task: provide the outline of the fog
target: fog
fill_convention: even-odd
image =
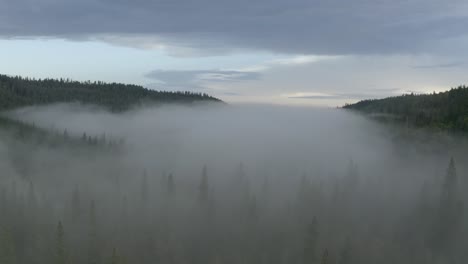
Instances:
[[[0,217],[0,226],[4,228],[3,241],[15,250],[8,255],[12,263],[176,263],[464,263],[468,258],[462,247],[467,247],[468,229],[463,213],[468,197],[463,191],[468,185],[466,175],[468,160],[466,138],[438,132],[416,130],[380,123],[358,114],[340,109],[259,105],[170,105],[134,109],[124,113],[111,113],[98,107],[75,104],[59,104],[48,106],[23,108],[5,114],[10,118],[32,125],[64,139],[61,144],[45,144],[37,140],[23,140],[7,129],[0,133],[0,210],[5,217]]]

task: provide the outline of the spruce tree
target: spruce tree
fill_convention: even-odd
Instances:
[[[250,220],[256,222],[258,219],[258,211],[257,200],[255,195],[253,195],[250,200],[248,213]]]
[[[5,228],[0,228],[0,263],[3,264],[16,264],[17,262],[16,250],[14,241],[11,233],[9,229]]]
[[[112,255],[111,254],[110,264],[119,264],[119,257],[118,257],[116,248],[113,248]]]
[[[199,187],[199,201],[203,203],[205,203],[208,201],[209,195],[209,187],[207,170],[207,166],[205,164],[202,170],[202,172],[201,179]]]
[[[330,262],[329,258],[329,254],[328,249],[325,249],[322,255],[321,264],[329,264]]]
[[[1,219],[0,220],[0,226],[4,220],[5,222],[5,220],[7,213],[7,193],[5,188],[1,188],[0,193],[0,215],[4,217]]]
[[[37,201],[35,192],[33,183],[30,180],[29,184],[28,195],[28,205],[30,212],[34,213],[36,209],[37,205]]]
[[[55,255],[55,263],[58,264],[66,264],[66,256],[65,245],[64,230],[61,222],[59,222],[57,226],[56,235]]]
[[[445,178],[442,187],[437,222],[435,228],[435,236],[433,239],[434,252],[438,253],[440,256],[448,259],[453,257],[453,251],[456,245],[457,237],[460,233],[460,225],[462,222],[462,203],[459,197],[458,186],[458,179],[454,159],[451,157]]]
[[[445,179],[444,180],[442,188],[441,203],[441,205],[445,207],[449,206],[458,200],[457,194],[458,180],[456,171],[455,164],[453,157],[450,160]]]
[[[148,200],[149,191],[148,190],[148,183],[147,174],[146,170],[144,170],[141,183],[141,198],[143,205],[147,205],[146,204]]]
[[[319,235],[318,228],[318,223],[316,217],[314,217],[311,223],[308,227],[306,231],[306,234],[304,250],[304,263],[316,263],[317,259],[317,255],[318,239]]]
[[[175,186],[174,177],[172,173],[170,173],[167,179],[167,192],[169,195],[173,195],[175,191]]]
[[[359,173],[357,164],[351,159],[349,162],[347,170],[346,180],[345,180],[347,187],[348,188],[353,191],[355,191],[355,189],[358,185],[359,181]]]
[[[89,217],[89,223],[88,244],[88,264],[96,264],[98,263],[99,255],[97,239],[97,231],[96,212],[95,203],[93,199],[90,204]]]
[[[71,205],[72,209],[72,220],[75,221],[79,219],[81,214],[81,203],[80,192],[78,186],[76,186],[73,192],[72,197]]]
[[[344,244],[339,257],[339,261],[338,264],[351,264],[355,262],[353,262],[352,249],[352,245],[349,237],[348,236],[345,240]]]

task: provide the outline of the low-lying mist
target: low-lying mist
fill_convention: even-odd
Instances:
[[[5,230],[0,242],[9,240],[14,253],[9,253],[16,263],[48,263],[59,260],[68,263],[216,263],[447,263],[464,263],[468,258],[462,248],[467,246],[468,226],[462,215],[468,197],[463,191],[468,185],[466,176],[467,152],[465,139],[442,135],[445,140],[434,140],[434,135],[425,132],[416,134],[405,128],[388,127],[346,110],[260,105],[170,105],[132,110],[124,113],[111,113],[99,108],[74,104],[60,104],[48,106],[24,108],[5,114],[10,118],[41,128],[66,138],[76,139],[77,143],[50,146],[22,141],[7,131],[0,134],[0,203],[2,215],[0,225]],[[99,145],[83,150],[79,144],[88,144],[94,140],[101,142],[119,142],[116,147],[108,148]]]

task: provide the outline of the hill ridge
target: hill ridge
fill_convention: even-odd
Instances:
[[[468,132],[468,86],[461,85],[444,92],[425,94],[414,94],[414,93],[380,99],[374,99],[362,100],[353,104],[346,104],[343,108],[357,111],[368,114],[386,116],[398,121],[403,121],[410,125],[417,127],[427,127],[448,130]]]
[[[139,85],[118,83],[108,83],[100,81],[88,81],[82,82],[64,78],[54,79],[51,78],[39,79],[16,76],[11,76],[0,74],[0,111],[7,110],[11,110],[20,107],[58,103],[77,102],[100,105],[112,111],[125,111],[132,107],[147,103],[191,103],[202,101],[222,102],[222,101],[205,93],[162,91],[151,90]]]

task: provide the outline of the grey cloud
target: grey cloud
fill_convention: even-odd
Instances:
[[[169,0],[139,0],[135,1],[111,0],[40,0],[30,1],[2,0],[0,11],[0,35],[4,37],[33,36],[47,36],[69,38],[87,38],[107,40],[113,43],[138,47],[152,46],[153,42],[162,43],[179,48],[183,51],[194,50],[217,53],[240,49],[259,49],[287,53],[344,54],[375,54],[429,52],[436,52],[445,40],[466,36],[468,20],[466,2],[461,0],[444,1],[440,0],[386,1],[360,0],[345,1],[329,0],[261,0],[257,1],[239,0],[203,0],[197,1]],[[142,36],[146,39],[136,42],[127,39]]]
[[[256,72],[221,70],[155,70],[145,75],[145,77],[158,81],[150,86],[155,87],[161,87],[172,90],[204,90],[207,88],[203,85],[207,83],[232,82],[245,81],[252,80],[256,80],[260,78],[261,74],[262,73]]]
[[[442,68],[451,68],[460,67],[464,65],[464,63],[462,62],[452,62],[448,63],[432,64],[424,65],[420,65],[412,66],[412,68],[417,69],[425,69]]]
[[[226,95],[231,96],[243,96],[239,93],[233,92],[225,92],[222,94]]]

